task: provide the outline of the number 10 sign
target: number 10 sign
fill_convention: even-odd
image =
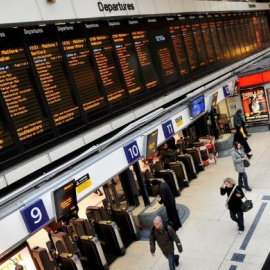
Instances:
[[[49,218],[43,202],[42,199],[39,200],[21,210],[21,213],[29,233],[33,233],[44,226],[45,224],[49,222]]]

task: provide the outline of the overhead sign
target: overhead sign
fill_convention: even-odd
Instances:
[[[179,127],[183,125],[184,121],[183,122],[183,118],[184,117],[180,116],[175,119],[175,120],[177,127]]]
[[[21,213],[24,220],[26,226],[29,232],[29,233],[33,233],[44,226],[46,224],[50,221],[44,204],[42,200],[42,199],[39,200],[21,210]]]
[[[137,143],[137,141],[134,141],[128,145],[123,147],[125,152],[126,157],[129,164],[131,164],[138,160],[141,156]]]
[[[81,177],[77,180],[76,181],[76,193],[78,194],[83,191],[90,187],[92,184],[92,182],[90,178],[89,174],[87,174]]]
[[[153,155],[157,150],[157,144],[158,130],[153,131],[150,135],[149,133],[147,136],[146,141],[146,151],[145,156],[146,158]]]
[[[163,132],[164,132],[164,136],[167,140],[168,139],[172,136],[173,136],[175,132],[174,133],[174,129],[173,124],[171,120],[167,121],[166,123],[162,124]]]
[[[133,4],[131,3],[120,3],[120,2],[112,4],[104,4],[101,2],[96,3],[98,4],[99,11],[104,12],[102,11],[107,11],[111,13],[111,12],[116,11],[121,11],[134,10],[135,8]]]
[[[223,90],[225,98],[229,96],[230,94],[230,90],[228,85],[225,85],[223,88]]]

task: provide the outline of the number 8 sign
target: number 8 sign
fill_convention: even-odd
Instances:
[[[42,200],[42,199],[39,200],[21,210],[21,213],[29,233],[33,233],[44,226],[45,224],[49,222],[49,218],[44,204]]]

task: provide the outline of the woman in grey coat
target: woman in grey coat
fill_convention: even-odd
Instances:
[[[238,180],[238,186],[242,188],[243,186],[247,191],[251,191],[251,189],[248,184],[247,173],[246,175],[244,164],[244,160],[248,160],[248,158],[242,147],[242,146],[239,142],[235,142],[234,145],[234,149],[231,153],[235,168],[235,171],[239,173]]]

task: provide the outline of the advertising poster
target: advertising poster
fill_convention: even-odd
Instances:
[[[247,123],[261,122],[266,121],[269,119],[267,106],[264,88],[262,87],[252,89],[244,90],[241,91],[241,95],[243,110],[246,120]]]

